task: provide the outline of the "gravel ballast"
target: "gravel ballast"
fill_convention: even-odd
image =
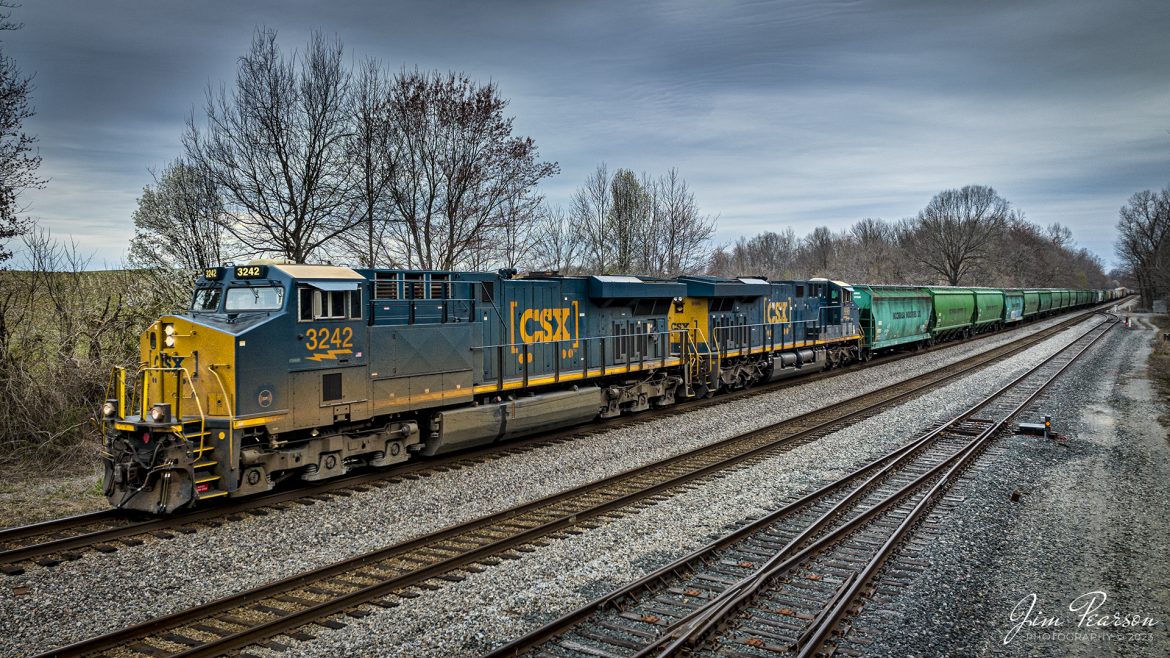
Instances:
[[[17,654],[45,650],[203,603],[232,593],[376,549],[611,475],[891,384],[1020,337],[1037,326],[828,379],[529,452],[506,456],[475,467],[442,473],[304,507],[300,505],[166,540],[147,538],[144,545],[124,548],[111,555],[91,553],[51,569],[33,568],[23,575],[7,578],[0,599],[0,653]],[[725,513],[705,517],[712,495],[677,497],[699,507],[667,514],[678,519],[692,514],[710,524],[693,535],[715,532],[724,524],[761,511],[796,490],[839,473],[847,466],[906,437],[905,423],[933,417],[950,407],[935,401],[914,412],[900,412],[898,437],[882,440],[882,421],[869,420],[827,443],[818,443],[786,457],[764,478],[746,478],[737,473],[720,482],[738,482],[719,505],[736,503]],[[561,541],[541,551],[567,554],[574,569],[534,569],[534,587],[551,601],[578,601],[634,576],[680,550],[679,532],[662,532],[660,546],[647,525],[643,535],[619,533],[577,552]],[[415,631],[438,638],[450,618],[482,619],[477,605],[465,602],[437,620],[435,608],[419,604],[424,612]],[[1006,376],[1000,370],[1021,367],[1028,359],[1018,359],[947,387],[966,392]],[[587,586],[568,589],[557,581],[557,575],[576,573],[576,567],[597,572]],[[523,613],[504,617],[493,632],[533,616]],[[621,550],[622,542],[634,535],[649,549]],[[627,566],[609,564],[607,554],[615,551],[631,558]],[[511,573],[522,563],[507,563],[507,569],[491,569],[480,577]],[[1046,343],[1048,350],[1070,339],[1065,334]],[[389,616],[396,621],[408,618],[406,606]],[[761,480],[780,488],[760,495]],[[427,595],[447,596],[460,585]],[[512,590],[502,583],[493,589],[498,592]],[[16,588],[27,588],[25,595],[15,596]],[[507,637],[496,632],[492,641]],[[656,512],[657,506],[636,518]]]
[[[954,494],[967,497],[954,513],[962,515],[936,533],[918,556],[933,566],[904,590],[878,590],[889,600],[867,603],[856,625],[882,628],[877,644],[865,646],[874,655],[1170,656],[1170,523],[1166,506],[1170,499],[1170,445],[1166,428],[1157,423],[1164,410],[1146,377],[1145,365],[1154,333],[1139,322],[1133,330],[1119,326],[1082,361],[1074,365],[1026,415],[1032,419],[1052,414],[1056,431],[1070,437],[1067,443],[1022,436],[1001,438],[984,466],[963,479]],[[1093,618],[1083,618],[1085,605],[1098,605]],[[1137,621],[1138,626],[1114,626],[1119,618]],[[1059,626],[1038,625],[1045,619],[1060,619]],[[1010,501],[1013,490],[1021,493],[1018,503]]]
[[[627,582],[637,579],[709,542],[743,519],[763,515],[917,436],[932,426],[955,417],[979,397],[990,393],[1068,343],[1068,336],[1051,339],[1017,358],[976,373],[939,390],[817,441],[678,495],[634,514],[579,535],[556,540],[516,561],[510,561],[437,591],[425,591],[392,610],[370,607],[371,616],[356,620],[346,619],[347,627],[334,632],[314,627],[315,641],[293,645],[291,655],[322,656],[349,654],[392,656],[474,656],[522,635]]]

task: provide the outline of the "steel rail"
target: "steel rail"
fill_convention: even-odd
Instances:
[[[655,590],[669,578],[692,568],[749,536],[804,508],[834,492],[845,488],[868,471],[879,470],[792,539],[769,560],[759,571],[767,570],[813,536],[883,475],[903,465],[904,461],[918,454],[947,428],[972,416],[1002,392],[1034,371],[1030,370],[977,405],[936,429],[913,441],[892,451],[766,516],[742,527],[632,583],[607,594],[488,654],[493,658],[518,655],[566,632],[595,614],[633,599],[636,592]],[[755,576],[749,576],[725,590],[719,599],[707,602],[709,606],[726,599],[748,583]],[[675,631],[687,621],[694,620],[692,616],[671,626],[667,631]],[[807,550],[783,563],[789,564],[807,554]],[[646,654],[664,639],[646,649]],[[1083,340],[1081,335],[1072,344]],[[669,637],[669,633],[664,631],[663,638]],[[1086,335],[1098,329],[1093,327]]]
[[[1072,357],[1013,409],[999,418],[954,455],[857,517],[778,564],[774,564],[753,575],[748,582],[728,591],[674,626],[656,642],[635,654],[635,658],[672,656],[693,648],[705,640],[715,627],[726,620],[778,575],[791,569],[807,558],[835,544],[931,480],[946,466],[946,472],[928,491],[866,566],[833,600],[830,608],[806,634],[800,648],[800,656],[808,656],[842,618],[849,604],[890,554],[908,528],[913,526],[942,490],[981,453],[991,438],[1036,398],[1080,356],[1118,323],[1115,319],[1101,324],[1043,362],[999,389],[955,420],[970,418],[1024,380],[1050,364],[1093,333],[1098,333],[1082,345]]]
[[[892,535],[843,593],[836,603],[817,625],[811,629],[799,654],[801,658],[812,656],[825,643],[830,632],[844,619],[850,602],[858,598],[861,588],[871,581],[881,567],[938,498],[979,455],[990,441],[995,436],[1014,418],[1020,414],[1078,359],[1119,323],[1115,318],[1107,327],[1085,345],[1065,364],[1037,389],[1008,414],[999,420],[992,429],[988,430],[975,446],[934,485],[900,524]]]
[[[593,422],[424,461],[413,461],[384,470],[364,471],[311,485],[234,500],[145,521],[131,521],[126,524],[63,538],[53,537],[47,541],[37,542],[0,551],[0,571],[13,575],[24,571],[11,565],[61,554],[68,560],[80,557],[73,552],[139,535],[165,531],[301,499],[376,483],[415,474],[428,474],[452,467],[464,467],[497,455],[521,452],[611,429],[644,423],[711,406],[715,406],[793,386],[838,376],[874,365],[894,362],[930,351],[948,348],[994,336],[1001,332],[986,332],[965,340],[941,343],[919,352],[890,353],[875,360],[758,386],[707,399],[685,401],[654,413],[598,420]],[[129,518],[115,510],[107,510],[28,525],[0,530],[0,545],[40,535],[50,535],[99,523],[118,523]],[[1014,345],[1022,341],[1037,342],[1098,312],[1095,307],[1065,318],[1060,322],[1007,344]]]
[[[559,494],[332,565],[301,574],[189,610],[177,612],[137,626],[71,645],[51,654],[72,655],[98,652],[159,631],[179,627],[244,605],[262,597],[273,596],[337,574],[349,572],[455,536],[464,535],[535,510],[545,509],[657,471],[667,474],[667,480],[619,494],[603,503],[572,512],[492,543],[304,610],[208,643],[181,655],[206,655],[230,651],[376,599],[392,592],[446,573],[568,527],[626,507],[659,493],[756,458],[760,458],[779,448],[836,428],[949,381],[1002,357],[1021,350],[1063,329],[1055,326],[1028,337],[874,392],[857,396],[835,406],[754,430],[656,463],[639,467]],[[717,451],[739,444],[747,446],[752,439],[764,442],[727,457],[719,457]],[[684,465],[686,460],[712,460],[677,475],[669,475],[670,468]],[[801,419],[815,421],[813,426],[792,433],[787,429]],[[850,402],[863,404],[860,409],[840,413]],[[767,439],[767,433],[785,431],[781,438]],[[909,390],[890,393],[899,387],[911,386]]]

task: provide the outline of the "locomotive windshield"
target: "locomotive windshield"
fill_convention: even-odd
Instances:
[[[283,308],[284,289],[277,286],[261,286],[253,287],[233,287],[226,292],[225,311],[229,313],[236,313],[254,311],[269,311]]]
[[[221,287],[217,286],[211,287],[203,287],[197,288],[191,306],[191,310],[197,312],[214,312],[218,309],[222,291]]]

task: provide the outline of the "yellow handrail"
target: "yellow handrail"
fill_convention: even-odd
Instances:
[[[184,367],[141,367],[136,374],[136,382],[141,376],[142,386],[142,397],[141,416],[146,417],[147,389],[145,378],[147,372],[174,373],[176,378],[176,401],[178,401],[183,383],[187,384],[193,393],[192,397],[195,402],[199,416],[200,428],[200,456],[204,450],[207,432],[206,427],[206,416],[202,408],[201,402],[197,393],[190,372]],[[178,419],[181,437],[187,441],[183,418],[179,415]]]
[[[228,395],[222,379],[218,372],[216,364],[211,364],[208,368],[214,375],[221,390],[227,409],[229,421],[228,424],[228,437],[229,441],[228,456],[229,454],[228,463],[230,469],[236,468],[234,448],[234,403]]]

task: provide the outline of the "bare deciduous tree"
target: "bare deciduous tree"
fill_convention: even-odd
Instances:
[[[617,169],[610,182],[610,188],[612,199],[608,221],[607,237],[613,253],[606,269],[613,273],[634,273],[642,264],[638,258],[640,247],[647,243],[647,230],[651,221],[650,203],[645,189],[634,172],[628,169]]]
[[[656,274],[673,276],[698,272],[710,258],[708,244],[715,231],[716,217],[702,215],[686,182],[674,167],[657,181],[654,192],[656,211],[659,217],[657,230],[661,265]]]
[[[599,274],[607,273],[611,263],[613,247],[609,229],[612,201],[609,186],[610,179],[605,163],[601,163],[586,179],[573,195],[569,216],[583,250],[583,263],[586,269]]]
[[[519,269],[528,261],[535,247],[535,238],[534,233],[542,212],[542,206],[531,203],[532,195],[521,190],[515,193],[506,195],[503,208],[504,220],[499,232],[497,253],[496,257],[500,265],[506,268]],[[484,250],[489,256],[492,251]]]
[[[668,276],[701,271],[710,260],[709,241],[714,232],[715,218],[701,214],[686,182],[674,168],[656,180],[647,174],[638,177],[629,169],[618,169],[611,178],[604,163],[587,177],[584,183],[574,194],[569,216],[582,250],[582,261],[586,269],[599,273],[620,273]]]
[[[565,273],[571,273],[576,270],[584,245],[577,237],[575,229],[563,209],[558,206],[551,206],[546,204],[542,208],[533,227],[532,236],[533,244],[532,261],[537,269]]]
[[[781,233],[764,233],[751,238],[740,238],[733,246],[717,249],[711,258],[709,273],[727,276],[753,274],[775,279],[803,278],[830,275],[853,283],[917,285],[938,283],[939,271],[925,266],[910,255],[918,246],[914,239],[921,227],[917,218],[890,222],[868,218],[859,221],[846,231],[836,234],[823,226],[799,241],[791,228]],[[989,256],[971,264],[965,275],[968,284],[997,287],[1046,287],[1103,288],[1109,285],[1100,259],[1086,250],[1076,248],[1070,231],[1059,225],[1042,228],[1029,222],[1021,211],[1011,210],[1003,228],[986,249]]]
[[[1167,292],[1167,279],[1170,274],[1170,186],[1159,192],[1144,191],[1134,194],[1120,210],[1120,218],[1118,224],[1119,237],[1116,246],[1117,255],[1128,267],[1136,280],[1143,308],[1151,308],[1154,299]]]
[[[843,252],[838,262],[844,265],[838,276],[853,280],[876,284],[896,282],[902,279],[904,273],[902,266],[904,260],[898,250],[896,231],[892,225],[879,219],[865,218],[855,223],[841,239],[847,242],[839,252]]]
[[[910,256],[941,277],[950,285],[959,285],[971,270],[987,258],[995,239],[1004,228],[1008,220],[1010,204],[988,186],[973,185],[943,191],[936,195],[918,215],[912,229],[904,237]]]
[[[723,247],[716,249],[711,258],[711,263],[708,271],[713,274],[730,277],[749,275],[777,279],[793,278],[796,274],[795,263],[798,238],[790,226],[778,233],[769,231],[750,238],[741,236],[732,247]]]
[[[194,271],[220,264],[230,255],[223,200],[214,182],[206,170],[181,160],[175,160],[154,177],[154,185],[145,187],[132,218],[136,233],[131,241],[129,260],[132,265],[147,268],[164,267]]]
[[[40,188],[46,182],[36,174],[42,159],[35,147],[36,138],[23,130],[23,122],[35,114],[29,97],[33,89],[31,76],[24,74],[12,59],[0,50],[0,266],[13,255],[6,247],[7,241],[25,233],[30,225],[29,219],[19,216],[26,210],[20,203],[20,195],[24,190]],[[20,29],[23,25],[10,21],[11,10],[18,5],[0,0],[0,32]]]
[[[345,150],[352,126],[347,89],[349,74],[343,66],[341,41],[314,33],[301,59],[281,53],[273,29],[257,30],[250,51],[240,59],[236,82],[230,93],[222,86],[217,92],[207,89],[206,125],[202,130],[191,116],[183,140],[189,159],[209,171],[227,199],[230,218],[226,228],[248,249],[285,256],[297,262],[307,262],[329,241],[358,223],[349,213],[353,175]]]
[[[836,237],[828,227],[818,227],[801,241],[798,256],[799,261],[803,263],[810,275],[817,277],[831,277],[833,263],[838,251]]]
[[[354,229],[337,235],[347,255],[354,256],[358,265],[365,267],[388,267],[396,264],[387,244],[393,217],[390,195],[392,176],[391,160],[387,156],[392,152],[394,132],[386,117],[390,101],[391,82],[377,60],[369,59],[364,62],[352,79],[349,106],[353,130],[346,142],[345,155],[354,176],[352,195],[352,207],[349,212],[355,223]]]
[[[556,163],[541,162],[533,139],[512,135],[512,119],[503,115],[507,104],[494,84],[479,85],[463,74],[422,73],[417,71],[398,73],[392,84],[387,120],[395,132],[388,157],[391,170],[390,195],[396,216],[395,231],[408,267],[448,269],[483,261],[502,229],[516,216],[530,216],[542,199],[534,190],[539,181],[559,171]]]

